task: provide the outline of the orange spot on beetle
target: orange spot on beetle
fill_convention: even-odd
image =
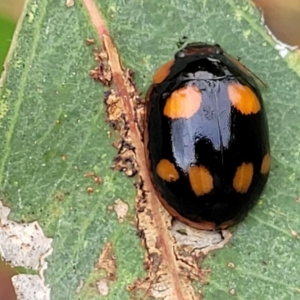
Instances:
[[[174,91],[171,95],[167,100],[164,109],[163,114],[172,119],[181,118],[189,118],[193,116],[197,112],[200,107],[202,101],[202,97],[201,93],[197,87],[190,85]]]
[[[260,103],[257,97],[253,91],[247,86],[237,83],[231,83],[228,87],[229,98],[233,106],[241,112],[241,113],[246,115],[258,113],[260,111],[261,107]]]
[[[166,159],[161,159],[163,160],[160,160],[156,167],[156,171],[159,176],[160,177],[164,180],[170,182],[172,182],[178,180],[179,176],[179,175],[173,163]]]
[[[243,163],[237,168],[233,181],[233,186],[236,191],[240,193],[246,193],[248,190],[251,184],[253,177],[254,168],[252,163]]]
[[[271,160],[270,155],[268,152],[263,158],[261,166],[261,168],[260,172],[263,174],[267,174],[269,172],[270,168]]]
[[[189,177],[190,182],[192,189],[197,196],[200,196],[210,192],[213,188],[213,178],[210,173],[208,169],[207,169],[203,166],[197,166],[195,165],[190,167],[188,171]]]
[[[170,69],[174,63],[174,60],[170,60],[158,68],[155,73],[153,77],[153,83],[157,84],[160,83],[165,80],[165,78],[169,75],[170,71]]]

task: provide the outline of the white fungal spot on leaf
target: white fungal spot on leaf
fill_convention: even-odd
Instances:
[[[0,200],[0,254],[4,260],[9,261],[14,267],[22,267],[34,270],[39,272],[39,275],[31,275],[21,274],[12,277],[12,281],[19,299],[42,300],[46,300],[50,299],[50,289],[45,286],[43,273],[47,266],[45,259],[48,256],[52,253],[52,239],[45,237],[43,231],[38,222],[25,223],[21,224],[7,219],[11,209],[4,206]]]

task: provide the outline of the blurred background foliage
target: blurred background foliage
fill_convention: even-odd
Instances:
[[[3,64],[11,42],[15,27],[22,10],[24,4],[24,0],[0,0],[0,74],[3,69]]]

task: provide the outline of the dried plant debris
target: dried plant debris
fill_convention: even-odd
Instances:
[[[101,296],[107,296],[109,293],[109,288],[108,281],[106,279],[102,279],[98,281],[97,284],[98,291]]]
[[[176,248],[179,253],[183,248],[188,253],[194,255],[192,256],[206,255],[213,250],[219,249],[224,247],[232,236],[232,235],[228,230],[216,231],[210,231],[200,230],[192,228],[187,225],[182,223],[174,219],[171,230],[172,234],[176,241]]]
[[[112,78],[112,76],[110,68],[107,61],[107,55],[105,51],[100,52],[99,53],[97,47],[94,52],[94,56],[96,61],[98,62],[98,66],[92,70],[89,73],[91,77],[95,80],[102,82],[105,86],[109,86],[111,82]]]
[[[128,121],[124,112],[125,109],[123,104],[122,97],[112,89],[106,93],[105,98],[105,102],[107,106],[107,115],[108,121],[114,130],[120,133],[121,138],[113,143],[114,147],[118,149],[118,154],[113,161],[112,168],[123,172],[130,177],[136,175],[138,170],[136,158],[135,148],[132,142],[129,131],[130,127]],[[131,100],[135,101],[136,99],[134,98]]]
[[[151,297],[168,300],[179,299],[201,299],[201,291],[194,291],[190,281],[194,280],[206,283],[206,278],[209,270],[203,270],[198,266],[210,250],[222,247],[230,239],[230,232],[203,232],[193,229],[176,221],[172,222],[172,218],[161,205],[157,198],[153,187],[149,179],[144,150],[143,137],[144,103],[136,89],[133,83],[133,73],[122,66],[116,49],[111,39],[107,34],[102,36],[105,51],[95,56],[100,65],[90,75],[95,79],[110,87],[105,94],[105,101],[107,109],[107,120],[115,131],[119,133],[120,138],[113,144],[118,151],[118,155],[114,159],[112,167],[117,170],[125,172],[129,176],[138,175],[135,185],[137,190],[136,205],[136,214],[138,234],[141,238],[146,249],[144,265],[148,275],[143,279],[139,279],[127,287],[135,299],[147,299]],[[99,283],[102,293],[106,293],[106,282]]]
[[[195,229],[188,226],[176,220],[175,220],[172,227],[171,231],[176,242],[174,246],[174,252],[178,260],[179,260],[186,266],[190,266],[189,271],[192,271],[190,275],[192,280],[197,280],[204,284],[208,283],[207,282],[206,276],[210,272],[208,269],[204,270],[198,268],[204,258],[210,251],[223,248],[226,243],[228,242],[232,235],[229,231],[225,230],[219,232],[215,231],[208,231]]]
[[[97,286],[98,290],[101,295],[107,295],[109,291],[109,282],[117,280],[116,279],[116,269],[117,271],[116,263],[116,259],[114,255],[113,254],[112,243],[110,242],[105,245],[105,246],[101,253],[97,263],[95,267],[96,270],[104,270],[106,274],[106,278],[102,278],[97,281]]]
[[[107,120],[114,130],[120,134],[120,139],[113,143],[114,147],[118,149],[118,154],[113,161],[112,168],[116,170],[124,172],[129,177],[136,175],[138,171],[135,149],[132,142],[129,131],[132,124],[128,123],[133,121],[128,119],[125,113],[126,109],[123,102],[124,95],[121,90],[118,93],[116,88],[110,88],[105,94],[104,101],[106,105]],[[133,84],[133,72],[129,70],[124,70],[123,78],[126,83],[125,89],[129,96],[131,104],[135,107],[135,114],[131,117],[138,126],[141,131],[142,129],[143,117],[140,116],[144,110],[144,104],[140,97],[136,92],[136,90]],[[113,74],[111,70],[110,61],[109,62],[107,52],[103,51],[101,52],[95,52],[94,56],[99,65],[94,70],[90,71],[91,77],[107,86],[111,86]]]
[[[68,8],[74,6],[74,0],[66,0],[66,5]]]
[[[113,207],[117,215],[119,222],[119,223],[123,223],[125,217],[126,217],[128,210],[128,204],[124,202],[120,199],[117,199]]]
[[[33,300],[44,299],[50,299],[50,289],[45,286],[43,273],[47,267],[47,263],[44,259],[52,253],[52,239],[45,236],[41,228],[37,222],[20,224],[7,219],[11,209],[4,206],[0,200],[0,251],[1,255],[5,261],[9,261],[14,267],[22,267],[31,269],[39,272],[39,275],[19,275],[13,276],[12,280],[16,290],[16,294],[19,295],[18,299],[29,299]],[[33,288],[28,288],[29,285]]]
[[[102,296],[107,296],[110,291],[110,284],[117,279],[116,275],[117,271],[116,259],[113,253],[112,243],[108,242],[104,247],[100,253],[98,261],[95,266],[94,269],[86,280],[86,282],[80,281],[76,291],[78,295],[78,299],[94,299],[96,295],[100,294]]]
[[[103,182],[102,178],[95,173],[93,172],[86,172],[84,175],[84,177],[88,178],[92,178],[94,182],[95,183],[99,185],[100,184]]]
[[[95,44],[95,40],[92,38],[86,38],[86,45],[89,45],[87,46]]]
[[[147,250],[144,265],[148,275],[143,279],[139,279],[133,284],[128,286],[128,290],[132,292],[137,299],[147,299],[151,297],[168,300],[179,299],[199,299],[198,295],[194,292],[191,283],[191,279],[201,278],[201,274],[197,267],[192,267],[178,259],[175,252],[175,241],[170,230],[166,230],[166,236],[163,227],[172,229],[172,218],[161,205],[158,212],[164,220],[165,224],[155,224],[154,215],[149,208],[149,205],[144,197],[139,197],[138,228],[143,231],[144,243]]]
[[[127,288],[138,298],[145,293],[145,298],[150,297],[165,299],[181,299],[180,294],[185,299],[201,299],[201,291],[195,292],[192,288],[191,281],[197,281],[206,284],[209,271],[199,268],[200,264],[209,251],[221,248],[227,243],[232,235],[227,231],[205,231],[194,229],[172,218],[166,210],[157,202],[159,209],[159,214],[163,218],[167,236],[161,232],[162,227],[158,227],[154,219],[154,214],[149,207],[150,195],[144,191],[141,183],[137,185],[138,191],[137,205],[138,209],[137,215],[140,234],[143,238],[147,253],[145,260],[145,268],[147,271],[147,277],[143,279],[138,280]],[[180,293],[184,290],[184,295]]]
[[[107,276],[106,278],[111,281],[117,280],[116,279],[116,259],[113,253],[112,243],[110,242],[108,242],[105,246],[100,255],[97,263],[95,267],[97,270],[101,269],[106,271]]]

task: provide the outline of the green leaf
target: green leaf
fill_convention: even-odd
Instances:
[[[100,254],[108,242],[112,242],[112,250],[116,260],[116,279],[109,283],[109,293],[106,299],[130,299],[130,294],[125,287],[146,275],[143,267],[144,250],[136,233],[134,210],[135,189],[132,180],[110,168],[113,159],[117,152],[111,145],[117,138],[117,133],[108,138],[107,132],[112,130],[106,122],[105,106],[103,102],[105,88],[91,79],[88,73],[95,65],[92,48],[85,44],[85,38],[97,38],[96,32],[82,2],[75,2],[75,6],[69,8],[62,2],[44,0],[28,1],[10,53],[8,68],[2,79],[3,86],[0,93],[0,189],[12,211],[11,218],[17,221],[28,222],[37,220],[48,237],[53,237],[53,253],[48,259],[46,282],[51,288],[51,299],[101,299],[96,284],[103,274],[94,269]],[[269,122],[272,153],[272,169],[270,179],[258,205],[251,212],[246,220],[233,229],[234,235],[229,244],[206,259],[203,266],[210,269],[209,285],[202,287],[205,299],[231,299],[233,294],[240,299],[299,299],[300,284],[297,279],[300,272],[299,258],[300,208],[299,198],[300,156],[299,119],[297,109],[300,102],[300,71],[299,54],[294,53],[283,59],[278,54],[271,39],[260,22],[259,13],[249,2],[236,0],[194,1],[167,0],[158,2],[134,0],[128,1],[105,0],[96,2],[106,21],[110,34],[114,39],[124,65],[134,71],[138,90],[145,95],[153,73],[160,64],[172,57],[177,48],[176,44],[181,37],[187,36],[189,41],[202,41],[219,44],[231,54],[241,58],[246,65],[270,86],[263,93]],[[119,223],[115,213],[109,209],[119,197],[129,205],[129,211],[123,223]],[[84,174],[92,171],[104,181],[99,185]],[[92,187],[92,194],[86,191]],[[200,284],[194,282],[197,289]]]
[[[122,298],[127,284],[131,283],[143,272],[143,254],[135,227],[130,224],[134,222],[134,207],[135,190],[131,180],[127,179],[124,175],[110,169],[116,151],[111,145],[116,137],[108,138],[107,132],[111,129],[105,121],[104,88],[89,77],[89,70],[96,66],[92,49],[87,47],[85,39],[96,35],[81,4],[68,9],[63,2],[43,1],[29,1],[18,36],[1,93],[1,104],[9,109],[5,115],[2,108],[0,150],[0,175],[1,189],[12,211],[11,217],[18,221],[29,222],[37,219],[48,236],[54,238],[53,246],[54,250],[49,259],[49,265],[46,275],[46,282],[51,286],[51,299],[75,299],[80,280],[86,282],[91,275],[103,247],[108,241],[112,241],[118,265],[117,273],[118,285],[112,286],[111,292],[117,300]],[[119,198],[128,203],[130,211],[126,222],[119,224],[114,212],[109,212],[108,208]],[[97,185],[92,178],[83,176],[88,172],[94,172],[103,179],[103,184]],[[93,187],[94,192],[89,194],[85,189]],[[83,299],[91,299],[88,295]]]
[[[2,72],[2,68],[3,64],[5,58],[11,41],[11,37],[13,34],[14,29],[15,27],[15,23],[11,20],[5,17],[0,13],[0,20],[1,34],[1,38],[0,57],[0,72]]]

